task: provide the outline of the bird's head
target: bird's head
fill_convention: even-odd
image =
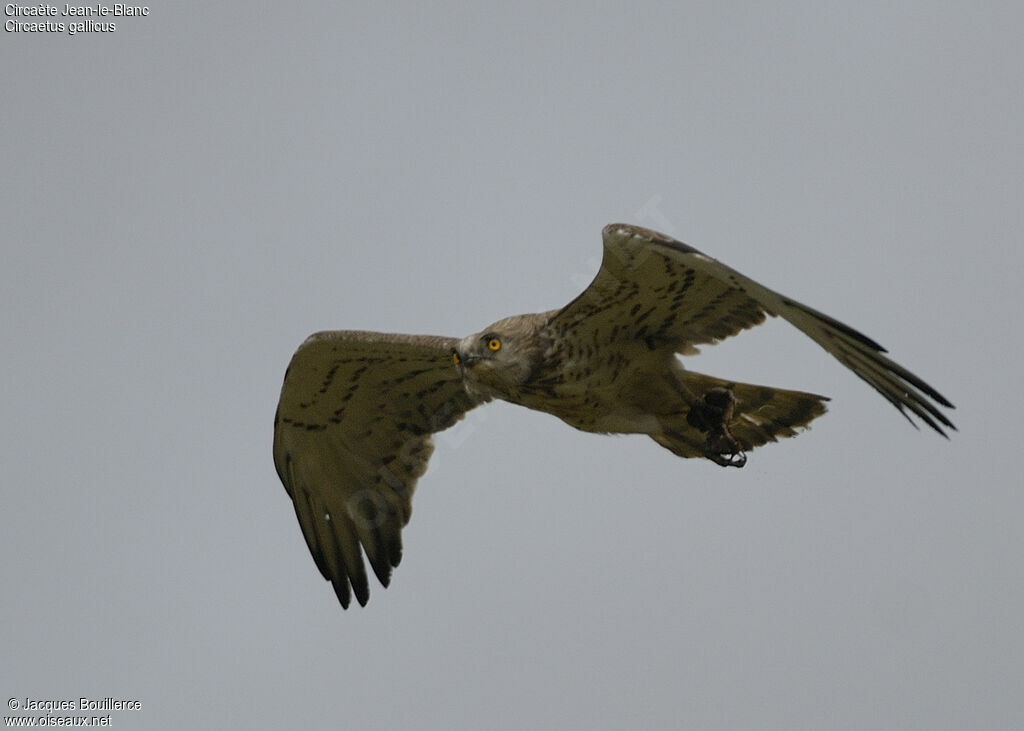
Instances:
[[[539,324],[533,316],[515,316],[498,321],[481,332],[462,339],[452,351],[452,360],[471,394],[485,398],[499,398],[515,402],[519,387],[529,379],[543,354],[543,346],[537,332]]]

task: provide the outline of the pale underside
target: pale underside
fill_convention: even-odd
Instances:
[[[718,379],[684,370],[677,358],[763,322],[766,315],[779,316],[800,329],[909,417],[911,413],[940,433],[954,426],[937,406],[952,407],[935,389],[886,357],[879,344],[834,319],[768,289],[689,246],[652,231],[616,223],[604,229],[604,255],[600,271],[589,287],[562,310],[507,318],[466,339],[353,331],[324,332],[311,336],[296,352],[286,373],[275,423],[274,458],[279,476],[292,499],[306,542],[323,576],[331,581],[342,605],[348,607],[352,593],[364,605],[370,593],[362,553],[384,587],[402,555],[401,530],[410,518],[412,492],[432,453],[431,434],[453,425],[467,410],[494,397],[553,414],[584,431],[646,434],[674,453],[741,467],[749,449],[794,434],[825,411],[823,396]],[[499,339],[500,351],[489,354],[484,343]]]

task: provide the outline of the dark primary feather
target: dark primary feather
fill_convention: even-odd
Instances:
[[[388,586],[392,568],[398,565],[402,554],[401,531],[411,515],[411,498],[418,477],[425,471],[433,446],[429,435],[452,425],[477,403],[469,397],[450,360],[456,339],[352,331],[322,332],[310,337],[296,352],[286,373],[275,423],[274,458],[277,471],[292,500],[305,540],[321,573],[332,583],[342,606],[347,607],[353,592],[361,605],[367,602],[369,590],[360,545],[381,585]]]
[[[610,336],[646,340],[650,348],[670,348],[678,352],[693,352],[696,345],[714,343],[764,321],[766,314],[781,317],[801,330],[870,385],[909,418],[908,410],[945,437],[943,427],[956,428],[937,406],[953,408],[951,403],[923,380],[883,355],[886,351],[873,340],[833,318],[767,288],[692,247],[657,232],[625,224],[613,224],[604,228],[604,255],[601,268],[591,285],[553,318],[552,325],[560,325],[567,337],[582,341]]]

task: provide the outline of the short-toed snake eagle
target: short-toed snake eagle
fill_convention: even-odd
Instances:
[[[402,554],[401,530],[410,518],[412,492],[433,450],[431,434],[454,424],[469,409],[496,398],[555,415],[574,427],[588,432],[645,434],[680,457],[705,457],[720,465],[742,467],[751,449],[791,435],[825,412],[824,396],[725,380],[685,370],[677,358],[763,322],[768,314],[786,319],[858,375],[909,418],[912,414],[941,434],[954,426],[938,407],[953,405],[924,381],[885,356],[882,346],[845,324],[767,288],[689,246],[655,231],[616,223],[604,228],[604,256],[597,277],[576,299],[557,311],[508,317],[465,339],[352,331],[320,332],[302,343],[287,369],[276,416],[273,451],[277,471],[292,500],[304,537],[316,563],[346,609],[352,593],[364,605],[370,593],[361,550],[384,587]]]

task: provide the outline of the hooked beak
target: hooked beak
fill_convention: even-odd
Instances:
[[[451,352],[452,363],[460,370],[471,365],[481,358],[478,356],[463,355],[454,347]]]

